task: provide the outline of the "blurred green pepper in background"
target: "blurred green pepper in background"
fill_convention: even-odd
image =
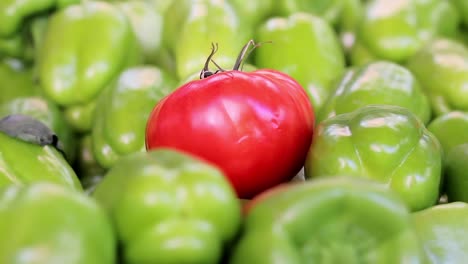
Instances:
[[[318,124],[314,134],[313,142],[310,148],[305,165],[305,178],[330,177],[336,175],[345,175],[371,178],[379,181],[399,194],[412,211],[416,211],[430,207],[438,201],[441,189],[442,161],[442,152],[440,144],[434,135],[428,131],[420,119],[406,108],[389,105],[368,105],[360,108],[352,112],[338,115],[325,120]]]
[[[79,178],[84,190],[87,194],[91,194],[94,190],[97,184],[100,182],[107,171],[106,169],[99,165],[93,152],[92,146],[92,142],[91,133],[84,134],[75,140],[78,140],[77,153],[77,157],[73,166]]]
[[[128,154],[145,151],[145,129],[148,118],[154,106],[165,96],[177,88],[175,79],[163,70],[153,66],[140,66],[128,68],[103,91],[98,100],[95,116],[95,121],[92,130],[92,141],[93,151],[97,161],[103,168],[109,168],[116,163],[119,158]]]
[[[83,193],[72,191],[59,185],[41,182],[25,186],[8,186],[0,189],[0,242],[0,263],[19,264],[31,263],[38,264],[64,263],[71,264],[116,264],[116,242],[110,221],[103,210],[91,199]]]
[[[22,61],[17,59],[4,59],[0,61],[0,104],[20,97],[24,97],[35,96],[40,94],[40,89],[34,80],[33,72],[33,68]]]
[[[468,73],[468,47],[456,41],[442,38],[432,40],[407,61],[407,67],[414,73],[429,96],[434,115],[437,116],[455,110],[468,111]]]
[[[333,29],[326,21],[319,17],[305,13],[296,13],[286,18],[284,17],[275,17],[267,20],[258,28],[257,37],[258,41],[271,41],[272,43],[265,44],[256,50],[254,64],[259,68],[272,68],[283,72],[289,75],[299,82],[307,92],[316,111],[320,109],[328,96],[332,87],[333,82],[345,71],[345,58],[338,39]]]
[[[337,86],[335,91],[331,94],[319,113],[317,119],[319,122],[328,118],[339,114],[351,112],[366,105],[376,104],[391,105],[395,105],[407,108],[425,123],[429,122],[431,115],[431,110],[428,99],[420,86],[418,81],[409,70],[397,64],[387,61],[375,61],[362,66],[349,69]]]
[[[149,152],[140,152],[124,157],[110,169],[103,179],[96,187],[93,196],[106,210],[111,217],[117,234],[123,250],[123,259],[127,264],[154,263],[219,263],[226,245],[232,241],[237,233],[241,222],[241,212],[240,203],[232,187],[227,179],[219,169],[205,162],[186,154],[168,149],[160,149]]]
[[[54,13],[50,19],[43,42],[38,53],[38,69],[40,85],[44,91],[45,95],[61,106],[68,109],[72,108],[74,114],[66,114],[70,124],[79,130],[88,130],[90,125],[89,118],[84,120],[76,119],[78,115],[86,118],[86,114],[75,114],[82,112],[76,109],[86,111],[99,94],[109,82],[125,68],[141,61],[141,57],[136,38],[129,21],[124,13],[116,7],[109,3],[97,1],[85,1],[81,3],[69,6]]]
[[[137,0],[128,0],[116,3],[116,6],[126,14],[130,21],[133,30],[135,34],[144,58],[144,62],[149,63],[157,63],[158,56],[162,45],[162,38],[163,18],[162,13],[147,1]]]
[[[452,111],[437,117],[429,123],[427,127],[437,138],[441,144],[445,154],[448,154],[451,150],[454,147],[461,144],[468,143],[468,112]]]
[[[468,2],[464,0],[450,0],[452,4],[456,7],[461,17],[461,19],[465,27],[468,28]]]
[[[18,58],[28,60],[33,60],[36,46],[39,45],[40,37],[38,34],[41,29],[41,24],[48,15],[56,10],[63,8],[71,4],[78,3],[80,0],[24,0],[20,1],[14,0],[2,0],[0,3],[0,32],[0,58],[5,56]]]
[[[165,49],[173,59],[175,64],[175,76],[179,79],[185,79],[197,72],[201,71],[210,52],[211,43],[217,43],[219,51],[213,59],[220,66],[225,69],[232,69],[240,49],[251,37],[252,31],[247,27],[243,29],[243,23],[233,7],[228,1],[204,0],[174,0],[166,10],[163,33],[163,41]]]
[[[243,231],[239,241],[235,246],[229,263],[234,264],[254,263],[258,264],[285,263],[291,264],[310,263],[424,263],[425,258],[417,236],[412,226],[410,213],[400,197],[380,184],[370,180],[339,176],[332,178],[285,184],[267,191],[250,202]]]
[[[429,264],[462,263],[468,258],[468,204],[460,202],[438,205],[412,214],[413,225],[424,249]]]
[[[431,0],[397,0],[391,2],[387,0],[371,0],[365,2],[364,15],[357,32],[357,42],[360,42],[360,49],[365,48],[378,59],[389,60],[400,63],[405,61],[415,53],[428,41],[437,36],[455,37],[457,33],[460,20],[459,15],[456,9],[449,1]],[[368,62],[361,59],[357,56],[353,56],[357,61],[362,63]]]

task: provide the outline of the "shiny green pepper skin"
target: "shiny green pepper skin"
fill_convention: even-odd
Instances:
[[[437,117],[430,122],[427,127],[437,138],[441,144],[445,154],[448,154],[452,148],[456,146],[461,144],[468,143],[468,133],[465,131],[468,131],[468,112],[456,111],[452,111]]]
[[[0,166],[3,170],[0,170],[0,186],[5,186],[13,184],[20,185],[41,181],[53,182],[67,187],[71,189],[78,190],[82,189],[81,185],[73,169],[65,159],[62,154],[50,145],[42,146],[26,142],[16,138],[11,137],[0,131],[0,151],[2,154],[0,158]]]
[[[316,110],[320,109],[330,92],[333,81],[337,78],[341,76],[345,69],[345,58],[338,39],[332,28],[326,21],[319,17],[306,13],[296,13],[288,17],[276,17],[269,19],[262,24],[257,32],[257,37],[258,41],[271,41],[272,43],[263,45],[255,51],[255,65],[259,68],[270,68],[282,71],[289,75],[299,82],[307,92]]]
[[[116,259],[116,243],[111,224],[105,213],[94,200],[82,193],[73,191],[56,184],[42,182],[24,186],[11,186],[0,189],[0,231],[2,235],[0,239],[0,263],[19,264],[50,264],[54,263],[81,264],[114,264]]]
[[[94,156],[100,165],[105,168],[109,168],[116,163],[119,158],[132,153],[145,151],[145,129],[148,117],[155,104],[165,96],[177,88],[174,78],[164,71],[154,66],[140,66],[128,68],[118,76],[119,77],[107,87],[100,96],[97,105],[92,133],[92,143]]]
[[[399,196],[375,181],[341,176],[296,183],[284,184],[267,191],[251,201],[246,215],[244,228],[239,241],[235,246],[229,264],[255,263],[259,264],[282,263],[295,264],[310,263],[424,263],[424,254],[411,224],[411,216],[408,209]]]
[[[110,81],[126,67],[141,62],[141,57],[136,38],[129,21],[124,13],[116,7],[109,3],[98,1],[85,1],[79,4],[71,5],[54,13],[51,17],[42,43],[38,52],[38,74],[40,83],[45,95],[64,108],[77,107],[90,104],[99,94]]]
[[[418,81],[412,73],[404,67],[392,62],[386,61],[375,61],[365,65],[348,70],[346,75],[340,81],[335,91],[331,94],[321,110],[318,117],[318,121],[340,114],[351,112],[363,106],[374,104],[395,105],[407,108],[425,123],[429,122],[431,115],[431,110],[428,98],[423,91]]]
[[[345,175],[370,178],[380,181],[399,194],[413,212],[435,205],[440,195],[442,167],[442,152],[440,144],[434,135],[427,130],[422,121],[407,109],[398,106],[384,105],[368,105],[360,108],[352,112],[339,115],[325,120],[318,124],[314,134],[313,142],[310,148],[305,165],[305,178],[330,177],[336,175]]]
[[[468,204],[460,202],[454,202],[456,203],[441,204],[412,214],[412,223],[421,242],[428,260],[427,263],[432,264],[455,263],[464,263],[468,257],[468,245],[467,241],[468,233]]]
[[[438,38],[430,42],[409,59],[406,65],[415,75],[418,79],[423,87],[428,93],[435,117],[454,110],[468,111],[468,89],[465,88],[468,86],[468,47],[456,41],[444,38]]]
[[[92,196],[103,206],[112,218],[114,225],[114,229],[122,246],[124,262],[129,264],[138,263],[175,263],[219,263],[223,252],[223,247],[233,240],[238,231],[241,221],[241,214],[240,203],[233,189],[227,179],[219,169],[205,162],[183,153],[167,149],[160,149],[148,152],[137,152],[122,158],[113,166],[96,187]]]

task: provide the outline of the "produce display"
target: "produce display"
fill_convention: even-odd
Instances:
[[[0,0],[0,264],[194,264],[227,263],[290,264],[303,263],[442,264],[465,263],[468,255],[468,5],[467,0],[11,0]]]

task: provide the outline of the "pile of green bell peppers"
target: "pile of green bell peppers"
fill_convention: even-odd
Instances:
[[[0,0],[0,234],[0,263],[301,263],[313,261],[319,263],[463,263],[468,249],[468,100],[468,2],[464,0],[263,0],[253,1],[231,0]],[[159,101],[186,82],[198,78],[214,42],[218,48],[213,60],[220,71],[233,69],[239,51],[250,38],[261,44],[247,53],[243,71],[265,68],[279,70],[293,77],[305,90],[313,106],[316,119],[314,134],[304,166],[305,179],[280,185],[244,203],[238,200],[223,173],[214,166],[187,154],[169,149],[147,152],[145,148],[145,126],[151,110]]]

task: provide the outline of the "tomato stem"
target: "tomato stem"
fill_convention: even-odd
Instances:
[[[258,47],[265,43],[271,43],[271,41],[270,41],[255,43],[253,39],[251,39],[244,45],[241,51],[238,56],[234,65],[233,70],[241,70],[243,65],[253,50]]]
[[[217,51],[218,49],[218,44],[216,43],[211,43],[212,46],[211,51],[204,65],[204,67],[200,73],[200,79],[202,79],[212,75],[213,74],[209,69],[209,64],[211,60],[212,62],[212,58]]]

